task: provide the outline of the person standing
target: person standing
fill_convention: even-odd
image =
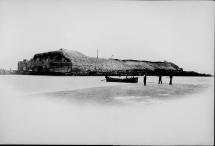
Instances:
[[[170,85],[172,85],[172,79],[173,77],[171,73],[170,78],[169,86]]]
[[[144,76],[143,83],[144,81],[144,86],[146,86],[146,82],[147,74],[145,74]]]
[[[158,84],[162,84],[162,75],[159,75],[159,79]]]

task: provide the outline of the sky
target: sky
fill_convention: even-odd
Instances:
[[[105,0],[79,0],[9,0],[0,0],[0,68],[13,69],[17,69],[17,62],[24,59],[31,59],[35,53],[57,50],[61,48],[78,51],[88,56],[96,57],[96,50],[99,49],[99,57],[104,58],[109,58],[114,54],[113,58],[124,59],[134,59],[154,61],[169,61],[174,63],[186,70],[192,70],[197,72],[214,74],[214,5],[213,1],[157,1]]]

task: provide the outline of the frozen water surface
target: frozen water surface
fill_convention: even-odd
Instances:
[[[214,77],[174,77],[172,86],[168,85],[169,77],[163,77],[163,85],[157,85],[158,77],[148,77],[146,88],[142,82],[143,78],[139,76],[139,83],[135,84],[121,83],[107,83],[103,81],[104,77],[65,77],[43,76],[4,75],[0,77],[0,85],[1,89],[0,98],[0,143],[19,144],[80,144],[205,144],[213,144],[213,130],[214,86]]]

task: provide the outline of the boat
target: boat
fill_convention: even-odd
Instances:
[[[118,78],[114,78],[107,76],[105,76],[106,80],[106,82],[117,82],[130,83],[137,83],[138,81],[138,77],[132,77]]]

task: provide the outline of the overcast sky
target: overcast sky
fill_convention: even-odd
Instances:
[[[108,58],[114,55],[114,58],[125,59],[135,59],[155,61],[169,61],[173,62],[181,67],[185,70],[193,70],[199,72],[214,73],[214,3],[211,1],[151,1],[135,1],[121,0],[113,1],[109,0],[97,1],[93,1],[57,0],[0,0],[0,68],[17,69],[17,62],[25,58],[30,59],[36,53],[56,50],[62,48],[72,50],[76,50],[81,52],[88,56],[96,56],[96,49],[99,48],[99,57]]]

